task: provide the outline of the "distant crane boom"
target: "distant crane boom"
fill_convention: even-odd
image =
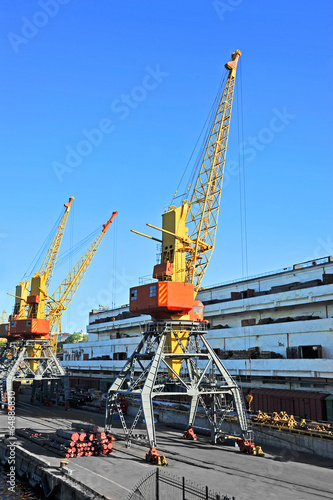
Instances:
[[[48,250],[40,269],[38,273],[40,275],[47,273],[46,290],[47,290],[51,281],[53,272],[58,255],[69,213],[74,197],[70,197],[68,203],[64,203],[65,210]]]
[[[7,322],[8,324],[9,319],[8,321],[8,316],[5,310],[3,310],[0,318],[0,324],[3,324]]]
[[[97,237],[60,285],[51,297],[49,295],[47,302],[47,311],[46,316],[50,321],[50,326],[51,330],[57,325],[59,326],[63,312],[67,309],[75,294],[92,260],[108,228],[117,214],[119,212],[115,211],[107,223],[103,225],[103,228]]]

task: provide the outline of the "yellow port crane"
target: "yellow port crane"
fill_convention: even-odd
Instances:
[[[61,326],[61,318],[72,300],[97,250],[117,212],[113,212],[111,218],[103,226],[97,237],[51,297],[47,291],[52,275],[63,235],[71,204],[74,198],[70,198],[69,202],[65,206],[65,212],[60,222],[39,272],[32,277],[30,291],[29,287],[29,281],[21,282],[16,291],[14,313],[10,316],[8,333],[4,328],[0,329],[0,336],[8,337],[8,341],[0,353],[0,380],[5,381],[5,387],[0,383],[1,405],[5,400],[5,393],[10,393],[14,380],[55,380],[65,376],[65,372],[56,357],[57,341]]]
[[[70,210],[74,197],[70,197],[68,202],[64,204],[65,210],[58,225],[44,259],[40,268],[34,275],[31,280],[31,286],[29,291],[30,280],[23,281],[19,283],[16,288],[14,311],[12,317],[18,319],[24,319],[26,316],[26,309],[29,304],[29,310],[28,317],[43,318],[44,314],[44,301],[40,299],[42,292],[42,299],[47,291],[51,282],[52,277],[67,222]],[[39,302],[34,301],[31,297],[39,296]],[[28,295],[30,298],[28,303]]]
[[[59,252],[71,207],[74,197],[70,197],[68,202],[64,204],[65,210],[55,231],[47,251],[40,268],[32,277],[30,285],[30,280],[22,281],[16,288],[14,312],[10,317],[9,326],[9,337],[20,338],[33,338],[38,337],[43,338],[47,337],[50,332],[49,324],[45,316],[45,301]]]
[[[56,340],[61,327],[61,316],[67,309],[77,290],[108,228],[112,222],[117,212],[113,212],[111,217],[103,227],[95,240],[59,286],[51,297],[48,293],[48,284],[52,275],[66,223],[71,203],[74,198],[70,198],[69,204],[65,204],[66,209],[39,272],[35,273],[31,280],[31,287],[29,292],[29,281],[21,283],[17,291],[15,307],[14,313],[10,318],[9,337],[13,339],[25,339],[48,338],[52,333],[54,350],[56,350]]]
[[[193,189],[190,200],[184,200],[180,207],[172,206],[162,215],[162,229],[147,223],[149,227],[162,231],[162,249],[161,264],[154,266],[153,277],[159,279],[158,290],[156,295],[158,303],[152,303],[151,307],[147,307],[147,291],[148,285],[132,289],[131,294],[135,291],[136,300],[130,300],[130,311],[150,314],[157,319],[194,319],[203,320],[203,307],[201,302],[195,300],[197,292],[199,288],[214,250],[221,196],[234,91],[237,66],[241,52],[238,50],[232,54],[232,60],[224,65],[228,72],[225,85],[217,107],[213,123]],[[186,344],[189,335],[184,331],[181,336],[181,346],[177,339],[171,332],[167,337],[166,348],[174,353],[182,351],[182,345]],[[170,367],[179,374],[182,363],[181,359],[169,358]],[[184,290],[184,283],[188,284]]]
[[[222,95],[217,108],[213,124],[193,190],[189,200],[184,200],[181,206],[177,207],[172,204],[162,216],[162,228],[148,224],[146,225],[162,232],[162,250],[161,263],[154,268],[153,277],[161,281],[172,281],[192,284],[194,291],[194,299],[200,286],[214,249],[216,236],[227,148],[237,66],[241,53],[238,49],[232,55],[232,60],[225,64],[228,74]],[[136,233],[151,238],[150,236],[131,230]],[[137,301],[135,305],[140,305]]]
[[[241,53],[238,49],[232,55],[232,60],[224,65],[228,72],[224,88],[206,144],[198,175],[189,200],[184,199],[180,206],[171,205],[163,215],[161,228],[146,224],[162,233],[161,240],[142,233],[134,232],[162,243],[161,262],[154,266],[153,277],[157,281],[131,288],[129,310],[134,313],[151,314],[152,322],[147,324],[143,338],[108,391],[105,427],[111,433],[113,414],[118,411],[126,439],[130,443],[136,425],[142,412],[145,423],[149,448],[146,459],[158,465],[166,465],[166,459],[157,452],[152,399],[156,396],[187,396],[190,401],[188,425],[183,437],[196,440],[193,427],[199,401],[205,412],[211,427],[211,434],[215,443],[220,435],[222,422],[231,405],[235,405],[242,436],[239,441],[242,450],[252,454],[255,450],[251,432],[248,428],[244,402],[240,389],[206,339],[208,325],[203,316],[203,305],[196,296],[214,249],[219,211],[237,66]],[[141,405],[130,430],[126,425],[119,399],[127,395],[141,399]]]
[[[0,324],[4,324],[7,320],[8,323],[8,318],[7,314],[5,310],[3,310],[0,318]]]

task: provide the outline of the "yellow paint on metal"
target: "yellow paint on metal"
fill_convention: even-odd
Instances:
[[[35,360],[29,360],[29,365],[32,371],[36,372],[39,362],[39,358],[41,354],[42,347],[40,344],[36,344],[36,342],[33,347],[28,346],[27,349],[28,358],[29,357],[35,357],[37,358],[36,362]]]
[[[16,286],[15,303],[14,310],[14,314],[17,318],[18,319],[22,319],[26,317],[27,296],[29,295],[29,288],[30,282],[29,280],[25,282],[21,282]]]
[[[89,247],[70,272],[55,291],[52,296],[48,296],[46,318],[50,320],[51,331],[53,332],[56,324],[58,325],[58,331],[61,331],[61,319],[63,314],[67,309],[73,298],[93,258],[96,253],[98,248],[106,233],[106,231],[113,219],[116,213],[115,211],[112,216],[93,242]]]
[[[36,303],[30,304],[28,314],[28,318],[32,318],[45,319],[45,305],[46,289],[46,285],[48,278],[48,274],[47,272],[41,275],[37,273],[32,277],[31,282],[31,286],[30,295],[33,296],[40,295],[40,302]]]
[[[169,353],[174,355],[179,353],[179,354],[183,353],[183,349],[176,338],[173,332],[169,332],[167,335],[164,350],[165,354],[167,355]],[[168,357],[166,356],[165,360],[172,369],[173,370],[168,369],[168,373],[171,378],[176,378],[176,376],[172,370],[178,374],[179,375],[182,363],[182,358],[177,358],[176,356]],[[188,331],[176,331],[177,335],[184,349],[186,348],[188,339]]]
[[[64,203],[65,210],[60,222],[55,233],[46,255],[40,269],[38,273],[40,275],[47,273],[46,290],[47,290],[51,281],[53,272],[60,248],[69,213],[74,197],[70,197],[68,203]]]
[[[189,207],[188,203],[183,203],[183,205],[179,207],[170,209],[162,215],[163,222],[162,225],[163,229],[169,232],[162,232],[162,257],[161,262],[169,262],[173,263],[173,270],[172,281],[182,282],[186,282],[186,254],[185,254],[187,245],[185,242],[188,238],[188,230],[185,224],[187,218]]]
[[[197,179],[192,193],[188,223],[191,227],[190,239],[195,243],[191,248],[186,263],[186,281],[194,284],[195,296],[199,288],[213,252],[215,246],[215,242],[224,172],[232,107],[237,65],[241,52],[238,50],[232,54],[232,61],[228,62],[225,66],[229,73],[215,117],[214,124],[211,131],[209,139],[206,145],[205,152]]]

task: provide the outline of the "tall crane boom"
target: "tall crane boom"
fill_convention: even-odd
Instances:
[[[224,65],[229,72],[215,118],[214,124],[208,142],[198,177],[190,201],[187,223],[195,225],[189,238],[195,243],[191,248],[186,260],[186,281],[194,284],[195,293],[198,291],[214,249],[218,219],[228,139],[234,91],[237,65],[241,52],[238,50],[232,54],[232,60]]]
[[[46,287],[47,290],[51,281],[53,272],[60,248],[69,213],[74,197],[70,197],[68,203],[64,203],[65,211],[61,219],[48,250],[40,269],[38,275],[47,274]]]
[[[70,197],[68,203],[64,203],[65,211],[61,218],[41,266],[38,272],[35,273],[31,280],[22,281],[16,286],[15,301],[13,316],[17,319],[22,319],[26,317],[26,309],[29,305],[28,317],[35,318],[44,318],[44,301],[40,299],[40,295],[45,296],[51,281],[67,221],[69,213],[74,197]],[[39,297],[38,300],[32,300],[31,297]],[[27,299],[30,295],[30,303]]]
[[[130,302],[130,312],[151,313],[153,318],[165,319],[170,318],[194,319],[193,311],[199,307],[202,312],[202,304],[197,304],[195,298],[214,250],[222,187],[233,99],[237,66],[241,53],[238,49],[232,55],[232,60],[225,64],[228,74],[209,137],[198,175],[189,201],[185,199],[180,207],[172,206],[162,215],[162,228],[146,224],[162,232],[162,248],[161,263],[154,267],[153,275],[159,282],[156,287],[156,291],[152,290],[145,285],[131,289]],[[200,312],[198,319],[204,319]]]
[[[48,297],[47,306],[47,310],[46,317],[49,318],[51,331],[55,326],[55,325],[61,321],[61,317],[63,313],[67,309],[75,294],[92,260],[108,228],[117,214],[118,212],[114,211],[111,217],[106,224],[103,225],[103,228],[97,237],[74,267],[59,286],[52,296]]]

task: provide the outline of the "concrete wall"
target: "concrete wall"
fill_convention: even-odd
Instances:
[[[40,489],[44,492],[45,497],[57,500],[90,500],[93,498],[96,500],[107,500],[105,496],[97,493],[93,490],[79,481],[70,476],[68,469],[61,469],[57,467],[50,467],[50,463],[42,459],[37,457],[15,441],[15,468],[16,472],[19,476],[28,480],[31,486]],[[9,450],[8,446],[14,442],[3,438],[0,442],[0,461],[2,465],[6,466],[9,455]],[[59,466],[62,459],[59,456]]]

